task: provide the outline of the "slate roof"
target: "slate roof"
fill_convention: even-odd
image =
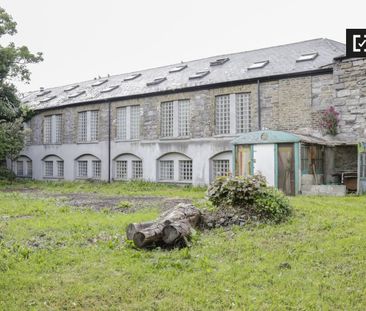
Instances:
[[[22,102],[37,110],[53,108],[69,105],[105,100],[121,99],[127,97],[169,91],[177,91],[191,88],[208,86],[213,84],[254,79],[280,75],[301,73],[321,69],[332,63],[335,57],[345,54],[345,45],[329,39],[322,38],[305,41],[232,54],[222,55],[155,68],[107,77],[96,80],[91,80],[58,87],[44,89],[45,95],[40,90],[28,93],[22,98]],[[315,59],[308,61],[296,62],[302,54],[317,53]],[[268,61],[262,68],[248,69],[253,63]],[[192,78],[198,72],[210,71],[199,78]],[[173,72],[176,66],[187,65],[182,70]],[[108,80],[98,86],[91,86],[106,79]],[[138,75],[133,79],[128,80],[134,74]]]

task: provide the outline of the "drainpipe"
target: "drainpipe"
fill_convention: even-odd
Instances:
[[[257,102],[258,124],[258,130],[261,130],[262,126],[261,125],[261,110],[260,93],[260,81],[258,78],[257,83]]]
[[[108,102],[108,183],[111,183],[111,102]]]

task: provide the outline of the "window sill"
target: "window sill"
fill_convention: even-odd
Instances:
[[[65,178],[63,177],[59,177],[47,176],[43,176],[43,179],[50,180],[61,180]]]
[[[85,141],[87,142],[78,141],[77,144],[97,144],[100,142],[98,141]]]
[[[192,184],[192,181],[188,181],[172,180],[158,180],[157,182],[161,183],[174,184]]]
[[[159,137],[159,139],[164,141],[167,140],[167,141],[170,140],[188,140],[192,138],[191,136],[179,136],[175,137]]]
[[[50,146],[56,145],[60,145],[64,144],[60,142],[58,143],[43,143],[44,146],[49,146],[52,145]]]
[[[136,139],[117,139],[113,140],[117,143],[122,142],[136,142],[140,141],[140,138]]]

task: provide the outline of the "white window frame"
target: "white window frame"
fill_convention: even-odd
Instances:
[[[12,165],[14,174],[18,177],[25,178],[31,178],[32,176],[32,161],[29,157],[22,155],[21,155],[14,161]],[[23,174],[18,174],[21,172]],[[22,168],[21,170],[19,169]]]
[[[54,162],[52,161],[47,160],[45,161],[44,162],[44,174],[43,174],[45,178],[53,178],[54,176]]]
[[[94,179],[98,180],[102,178],[103,174],[103,164],[101,160],[97,157],[93,155],[89,154],[84,154],[75,159],[74,173],[76,179]],[[80,165],[84,165],[84,161],[86,164],[86,174],[84,168],[84,174],[80,174],[82,167],[81,169]],[[96,171],[97,169],[96,165],[101,167],[100,168],[99,170],[100,174]]]
[[[143,162],[141,158],[134,154],[128,153],[124,153],[126,154],[121,154],[114,158],[113,163],[113,175],[115,180],[124,180],[143,179],[144,173]],[[125,165],[125,174],[122,176],[118,174],[119,166],[121,165]],[[140,177],[136,175],[136,170],[137,168],[135,166],[137,162],[141,162],[140,171],[141,173]],[[119,162],[123,162],[125,164],[118,164]]]
[[[46,144],[61,144],[62,142],[62,114],[52,114],[54,115],[50,115],[44,116],[43,125],[43,143]]]
[[[63,159],[56,155],[52,155],[48,155],[42,159],[43,171],[43,178],[46,179],[60,179],[64,178],[64,171],[62,175],[62,177],[59,173],[59,167],[61,162],[64,167],[64,163]],[[50,170],[49,166],[47,169],[47,165],[51,165],[52,169]]]
[[[251,131],[251,94],[248,92],[239,92],[241,93],[228,94],[224,94],[215,96],[215,136],[229,136],[247,132]],[[226,118],[220,114],[219,108],[220,100],[225,98],[228,100],[228,107],[229,107]],[[247,126],[244,124],[240,125],[241,120],[240,119],[241,116],[247,118]],[[225,125],[227,122],[226,131],[219,127],[222,122],[221,119],[224,119]],[[247,105],[247,109],[243,109],[240,111],[240,104]],[[241,97],[246,99],[246,102],[240,102]],[[248,114],[239,114],[239,112],[244,112],[244,111]]]
[[[99,110],[89,110],[87,111],[82,111],[78,112],[78,131],[77,135],[78,139],[78,143],[89,143],[98,142],[99,136]]]
[[[132,140],[136,140],[140,139],[140,124],[141,110],[140,105],[130,105],[132,106],[116,107],[116,140],[119,141]]]
[[[169,139],[170,138],[187,138],[191,136],[190,128],[191,114],[191,105],[189,99],[183,99],[177,100],[172,101],[162,102],[160,106],[161,111],[160,116],[160,137],[164,139],[165,138]],[[163,110],[163,106],[168,104],[172,106],[172,114],[168,114],[170,118],[171,127],[169,131],[165,129],[164,123],[166,114]]]
[[[224,151],[217,154],[210,158],[210,179],[213,180],[217,177],[223,175],[217,175],[215,171],[215,164],[217,164],[216,160],[217,161],[228,161],[228,170],[229,168],[228,174],[233,174],[232,171],[232,151],[227,150],[229,151]]]
[[[181,153],[173,152],[164,155],[157,160],[157,180],[160,182],[184,183],[192,183],[194,176],[194,164],[193,160],[189,157]],[[162,171],[163,167],[162,164],[166,161],[171,161],[168,163],[173,163],[173,178],[171,179],[164,179],[162,175]],[[181,163],[184,163],[184,161],[190,161],[191,163],[191,179],[183,179],[181,175]]]

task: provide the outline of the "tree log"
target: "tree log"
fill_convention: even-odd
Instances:
[[[157,221],[153,222],[140,223],[136,224],[131,224],[127,227],[126,232],[127,238],[134,241],[135,245],[140,248],[151,247],[158,245],[166,246],[175,245],[179,242],[185,240],[190,236],[192,231],[191,228],[199,225],[201,218],[201,213],[197,208],[190,204],[179,203],[178,205],[162,214]]]

